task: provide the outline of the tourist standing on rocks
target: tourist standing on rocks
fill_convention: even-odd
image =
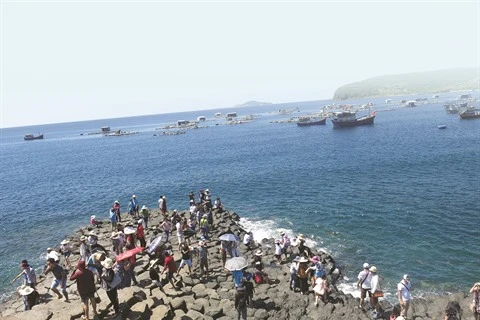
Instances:
[[[143,205],[140,213],[141,217],[142,217],[145,228],[148,229],[148,223],[150,215],[150,213],[148,209],[145,205]]]
[[[325,304],[329,303],[328,302],[328,294],[330,289],[329,288],[327,284],[326,275],[327,274],[323,274],[323,275],[315,280],[315,285],[313,289],[315,293],[315,305],[317,308],[318,304],[318,300],[320,300]]]
[[[288,259],[287,254],[287,252],[291,244],[290,238],[286,235],[285,231],[281,231],[280,234],[280,235],[282,239],[282,254],[284,254],[286,260]]]
[[[398,297],[401,308],[401,316],[407,318],[407,315],[411,299],[411,291],[414,291],[413,290],[408,274],[405,274],[400,282],[397,286],[398,293]]]
[[[95,232],[93,231],[91,231],[87,239],[87,242],[89,246],[90,253],[92,254],[99,250],[99,249],[105,252],[108,252],[104,247],[99,244],[98,243],[98,238]]]
[[[203,278],[208,276],[208,250],[205,241],[202,240],[198,242],[199,268],[200,277]]]
[[[290,277],[289,286],[290,290],[295,291],[298,286],[298,274],[297,276],[298,270],[298,261],[300,260],[300,256],[296,256],[292,262],[290,266]]]
[[[132,199],[131,197],[132,203],[133,213],[135,218],[139,217],[138,216],[139,210],[139,206],[138,201],[136,197],[136,195],[132,195]]]
[[[112,207],[117,217],[117,222],[121,222],[122,221],[121,218],[120,204],[118,200],[115,200],[115,201]]]
[[[71,252],[70,241],[69,241],[65,239],[61,242],[60,251],[63,254],[65,262],[66,262],[66,266],[70,269],[71,265],[70,258]]]
[[[379,276],[377,273],[377,269],[375,266],[371,266],[370,269],[370,273],[372,274],[371,281],[371,300],[372,304],[375,309],[373,314],[374,318],[375,319],[376,319],[380,316],[381,312],[380,305],[378,301],[378,297],[375,296],[375,292],[381,290],[380,287],[380,281]]]
[[[281,256],[282,254],[282,241],[280,239],[276,239],[274,242],[275,247],[275,251],[274,256],[276,259],[278,264],[281,264],[282,260]]]
[[[31,310],[33,306],[39,304],[40,296],[38,292],[34,288],[27,286],[23,285],[18,291],[18,292],[22,297],[23,302],[24,306],[24,311],[26,311]]]
[[[325,270],[321,262],[320,263],[320,258],[317,256],[315,256],[310,259],[311,263],[312,261],[313,266],[309,267],[309,272],[313,273],[312,274],[311,280],[312,286],[315,286],[316,282],[317,279],[322,277],[325,273],[326,274]]]
[[[62,293],[64,294],[66,302],[69,302],[68,295],[66,289],[67,275],[65,270],[56,262],[55,262],[54,258],[49,258],[47,261],[47,267],[43,274],[47,275],[50,271],[55,276],[51,284],[50,288],[53,292],[57,294],[58,299],[62,299],[62,296],[57,288],[60,285],[62,289]]]
[[[365,299],[368,292],[368,296],[371,297],[370,288],[371,290],[371,281],[372,275],[370,271],[370,267],[368,263],[364,263],[363,265],[363,269],[358,275],[357,287],[361,289],[360,304],[358,308],[363,309]]]
[[[178,244],[178,249],[180,252],[181,248],[181,245],[184,241],[184,235],[182,226],[182,222],[181,219],[177,218],[176,221],[176,232]]]
[[[168,250],[163,254],[165,255],[164,268],[161,273],[162,275],[166,270],[167,272],[167,278],[170,283],[171,284],[173,289],[177,289],[174,283],[174,279],[176,282],[174,275],[177,271],[175,261],[173,257],[169,251]]]
[[[243,283],[241,283],[237,286],[236,290],[235,299],[235,310],[237,310],[238,318],[237,317],[238,320],[243,319],[243,320],[247,319],[247,298],[246,289]]]
[[[205,237],[205,239],[208,239],[209,227],[208,221],[207,218],[207,214],[203,214],[203,215],[200,221],[199,225],[202,232],[203,237]]]
[[[307,257],[301,256],[298,262],[298,269],[297,274],[300,290],[302,295],[304,295],[308,294],[308,267],[307,263],[310,261],[306,258]]]
[[[29,265],[27,260],[22,260],[20,267],[22,271],[10,282],[13,283],[19,278],[23,275],[24,279],[24,281],[23,285],[28,286],[35,289],[36,284],[37,280],[36,274],[34,269]]]
[[[189,203],[191,204],[192,202],[195,203],[195,195],[193,191],[190,191],[188,195],[189,199]]]
[[[77,268],[73,270],[73,271],[70,277],[70,281],[76,280],[77,288],[80,298],[83,304],[83,308],[85,316],[84,319],[89,320],[89,301],[91,302],[94,315],[97,316],[95,296],[96,289],[94,275],[92,271],[86,268],[85,261],[79,260],[77,264]]]
[[[127,207],[127,211],[129,216],[131,217],[129,218],[133,218],[135,214],[135,207],[132,197],[129,201],[129,203]]]
[[[87,261],[87,260],[90,255],[90,251],[86,243],[87,237],[83,235],[80,238],[80,242],[79,251],[81,258],[81,260]]]
[[[475,283],[470,290],[470,293],[473,293],[473,300],[470,307],[471,307],[471,311],[473,312],[475,320],[480,320],[480,282],[476,283]]]
[[[118,219],[116,214],[113,208],[111,208],[109,212],[109,219],[111,223],[111,229],[112,231],[116,231],[117,229],[117,219]]]
[[[248,231],[244,236],[243,240],[243,244],[247,247],[247,251],[249,251],[253,249],[252,246],[254,245],[253,234],[250,230],[249,232]]]
[[[303,234],[300,234],[297,238],[296,246],[298,246],[298,251],[300,256],[305,256],[308,258],[310,258],[312,256],[311,251],[309,247],[305,245],[305,241],[306,241]]]
[[[183,243],[181,247],[181,254],[182,256],[181,261],[178,272],[179,273],[182,268],[186,265],[187,265],[188,269],[188,275],[191,275],[192,273],[192,249],[187,243]]]
[[[163,216],[165,217],[167,212],[167,201],[165,196],[163,195],[162,195],[160,200],[159,198],[159,208]]]
[[[114,263],[112,259],[108,258],[101,262],[104,268],[101,276],[102,282],[102,286],[106,291],[107,295],[113,306],[115,314],[119,314],[119,303],[117,286],[120,284],[121,280],[119,275],[115,273],[113,269]]]
[[[165,242],[168,242],[169,238],[169,234],[170,234],[171,227],[170,223],[167,218],[164,218],[164,219],[160,226],[162,227],[166,237],[165,240]]]
[[[120,243],[119,239],[118,232],[113,231],[110,237],[112,246],[112,250],[111,250],[115,255],[119,255],[121,252],[119,246],[120,248]]]
[[[137,241],[138,239],[140,243],[140,247],[144,247],[145,249],[146,245],[145,234],[143,226],[143,221],[141,218],[139,221],[138,219],[137,234]]]

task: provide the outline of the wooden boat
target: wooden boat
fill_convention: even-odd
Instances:
[[[24,140],[28,141],[33,140],[37,140],[45,138],[43,134],[38,134],[40,135],[35,136],[32,134],[27,134],[24,136]]]
[[[332,120],[333,125],[337,128],[348,127],[353,127],[363,125],[373,125],[375,117],[375,113],[360,117],[361,118],[356,118],[356,112],[348,111],[343,111],[334,113],[334,116]]]
[[[325,125],[326,123],[326,118],[319,118],[321,119],[315,118],[310,118],[306,117],[308,118],[301,118],[297,123],[298,126],[302,127],[306,126],[321,125]]]

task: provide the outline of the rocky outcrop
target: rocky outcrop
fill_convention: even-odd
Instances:
[[[234,306],[234,297],[235,291],[231,274],[223,268],[219,248],[218,235],[229,230],[243,238],[245,231],[238,223],[239,219],[238,214],[226,212],[222,213],[215,212],[215,228],[207,244],[209,252],[209,261],[210,273],[207,279],[201,279],[194,274],[189,276],[184,268],[176,277],[178,290],[172,289],[164,278],[164,292],[155,289],[152,296],[147,288],[151,283],[147,270],[148,256],[139,255],[135,269],[139,285],[125,288],[119,291],[121,313],[113,317],[109,300],[104,290],[99,288],[98,293],[101,300],[97,308],[102,319],[217,319],[221,320],[236,319],[236,312]],[[280,320],[287,319],[310,319],[355,320],[372,319],[371,312],[358,309],[359,300],[336,289],[335,285],[341,273],[336,266],[334,258],[323,252],[317,252],[329,273],[328,280],[332,288],[328,304],[315,307],[313,291],[306,295],[291,291],[289,287],[289,262],[277,263],[273,255],[273,239],[265,239],[257,245],[264,252],[263,261],[271,283],[255,285],[253,304],[248,308],[247,317],[255,320],[270,319]],[[23,312],[23,303],[19,297],[1,304],[1,320],[57,320],[80,319],[83,313],[81,302],[76,290],[76,284],[69,282],[70,303],[57,299],[46,290],[51,280],[41,277],[38,286],[42,299],[41,303],[29,311]],[[410,318],[419,319],[440,319],[448,301],[453,300],[460,302],[465,314],[468,314],[469,298],[461,292],[453,295],[413,300]],[[105,222],[95,230],[103,247],[110,248],[110,237],[111,232],[109,223]],[[89,232],[94,228],[89,226],[78,230],[69,237],[74,249],[73,260],[78,260],[78,248],[80,236]],[[252,262],[253,252],[240,244],[240,253]],[[382,317],[388,319],[393,306],[385,301],[381,303],[385,312]],[[150,223],[150,227],[158,225],[161,214],[153,211]],[[170,240],[174,249],[178,246],[174,235]],[[194,272],[198,270],[198,260],[194,258]],[[175,249],[175,258],[179,262],[181,257]],[[152,234],[154,229],[148,229],[147,240]],[[191,245],[196,246],[198,239],[194,237]],[[296,255],[295,247],[291,255]]]

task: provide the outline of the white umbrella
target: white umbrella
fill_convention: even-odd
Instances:
[[[233,271],[240,270],[248,266],[248,265],[247,261],[245,257],[235,257],[226,261],[224,268],[230,271]]]
[[[157,237],[153,239],[153,240],[147,247],[148,253],[151,254],[162,244],[162,238],[161,236],[157,236]]]
[[[219,240],[224,241],[240,241],[240,238],[236,235],[229,233],[228,234],[224,234],[219,237]]]

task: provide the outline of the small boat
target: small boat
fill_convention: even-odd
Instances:
[[[326,118],[311,118],[307,117],[305,118],[300,118],[298,122],[297,121],[297,125],[301,127],[317,125],[325,125],[326,123]]]
[[[480,118],[480,111],[477,110],[472,107],[469,108],[463,111],[459,112],[461,119],[471,119]]]
[[[442,125],[438,125],[438,129],[446,129],[447,126],[443,124]]]
[[[448,114],[457,114],[459,111],[459,109],[457,105],[455,104],[445,104],[445,109]]]
[[[375,117],[375,113],[366,115],[356,119],[356,113],[351,111],[343,111],[334,113],[334,118],[331,120],[335,128],[349,127],[353,127],[363,125],[373,125]]]
[[[43,134],[38,134],[40,135],[35,136],[32,134],[27,134],[24,136],[24,140],[28,141],[33,140],[37,140],[45,138]]]

